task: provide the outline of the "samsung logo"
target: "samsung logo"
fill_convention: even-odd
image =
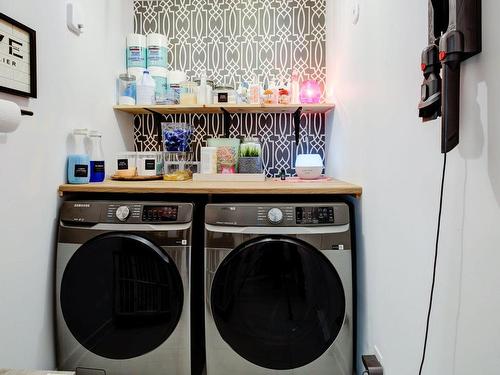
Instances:
[[[75,206],[73,207],[78,208],[90,208],[90,204],[77,203],[73,205]]]

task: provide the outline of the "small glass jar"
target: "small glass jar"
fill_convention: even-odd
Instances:
[[[189,81],[185,81],[180,84],[180,104],[183,105],[196,105],[197,103],[197,84],[194,82]]]
[[[179,104],[180,102],[180,95],[181,89],[179,84],[169,84],[166,95],[166,98],[165,103],[168,104]]]
[[[229,104],[236,104],[237,102],[237,98],[236,91],[233,86],[225,85],[223,86],[217,86],[215,90],[213,92],[213,103],[216,104],[222,103]]]
[[[116,159],[116,170],[115,175],[122,177],[134,177],[136,174],[136,162],[137,152],[122,152],[117,154]]]
[[[282,88],[279,91],[279,104],[285,104],[283,105],[290,104],[290,97],[288,89]]]
[[[158,173],[158,163],[160,162],[159,153],[157,152],[137,152],[137,176],[156,176]]]
[[[117,104],[122,105],[136,105],[136,77],[127,73],[123,74],[120,74],[118,79],[117,86]]]
[[[274,101],[274,94],[272,89],[267,89],[265,90],[264,91],[264,104],[275,104]]]
[[[192,179],[193,173],[197,173],[199,169],[199,162],[189,161],[165,161],[165,170],[163,179],[166,181],[183,181]]]

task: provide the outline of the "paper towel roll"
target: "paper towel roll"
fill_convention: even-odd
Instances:
[[[156,33],[152,33],[147,35],[147,65],[148,69],[154,67],[158,67],[167,68],[168,39],[165,35]]]
[[[20,108],[16,103],[9,101],[0,99],[0,133],[9,133],[15,131],[18,127],[20,123],[21,119],[21,112]]]
[[[127,44],[126,57],[127,68],[146,68],[146,56],[147,52],[146,47],[146,36],[138,34],[128,34],[126,40]]]

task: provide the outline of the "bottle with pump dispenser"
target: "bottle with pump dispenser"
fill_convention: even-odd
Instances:
[[[90,163],[90,182],[100,182],[104,181],[105,177],[105,163],[102,149],[102,145],[101,141],[102,135],[99,131],[90,131],[89,134],[92,150],[91,148]]]
[[[199,105],[203,105],[207,104],[207,74],[205,70],[204,69],[201,73],[200,78],[200,83],[197,89],[197,104]]]
[[[85,146],[84,142],[87,135],[87,129],[75,129],[73,132],[74,143],[75,145],[74,152],[68,155],[67,166],[67,179],[69,184],[87,184],[90,180],[90,162],[89,155],[85,151]]]
[[[291,78],[290,89],[290,103],[293,104],[300,104],[300,91],[299,74],[298,72],[295,68],[292,72]]]

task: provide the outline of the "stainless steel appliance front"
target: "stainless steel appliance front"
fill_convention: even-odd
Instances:
[[[353,300],[350,223],[348,206],[342,203],[273,205],[274,204],[223,204],[207,205],[205,231],[205,289],[207,368],[207,375],[227,375],[236,373],[244,375],[284,374],[353,375]]]
[[[153,374],[163,373],[183,375],[190,375],[190,264],[192,205],[184,203],[158,202],[69,201],[64,203],[61,209],[57,251],[56,282],[57,354],[58,369],[73,371],[78,368],[86,368],[89,373],[114,375]]]

